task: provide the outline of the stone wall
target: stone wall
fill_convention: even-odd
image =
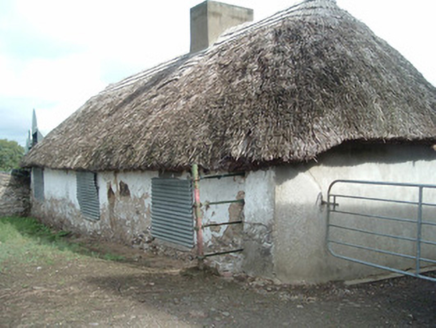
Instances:
[[[26,171],[13,171],[13,174],[5,173],[0,173],[0,217],[5,216],[27,216],[30,211],[30,178]]]

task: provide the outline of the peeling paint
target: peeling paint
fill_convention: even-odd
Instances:
[[[436,177],[433,173],[436,160],[434,151],[425,147],[391,146],[385,151],[376,153],[367,152],[357,153],[332,151],[322,156],[317,164],[286,165],[247,173],[245,177],[200,180],[200,195],[202,203],[243,199],[245,204],[236,203],[216,204],[202,207],[203,223],[225,224],[204,229],[205,252],[212,253],[243,247],[243,252],[206,258],[207,263],[220,271],[244,272],[251,275],[277,279],[283,282],[320,282],[355,277],[372,271],[335,258],[328,254],[325,243],[326,213],[320,202],[320,195],[325,199],[329,184],[336,179],[359,179],[401,182],[436,183]],[[151,252],[189,260],[193,259],[195,250],[182,251],[153,239],[150,234],[151,218],[151,182],[153,178],[160,176],[159,172],[101,172],[97,174],[99,190],[101,219],[97,221],[85,220],[81,215],[76,196],[76,180],[74,172],[44,169],[45,202],[41,203],[32,198],[32,214],[42,219],[46,223],[55,225],[61,228],[117,240]],[[189,172],[176,174],[181,179],[189,179]],[[242,225],[224,225],[239,220],[243,221]],[[173,177],[172,172],[160,175]]]
[[[120,196],[123,197],[130,197],[130,191],[127,183],[120,181],[119,184]]]

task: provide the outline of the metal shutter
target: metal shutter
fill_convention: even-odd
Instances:
[[[44,201],[44,180],[43,169],[39,168],[33,168],[33,194],[35,199],[39,201]]]
[[[88,219],[93,220],[100,220],[100,206],[99,201],[98,190],[96,180],[96,174],[91,172],[76,172],[77,192],[77,197],[80,207],[83,216]]]
[[[152,234],[155,238],[192,248],[194,245],[194,226],[192,202],[192,184],[190,180],[185,180],[162,178],[154,178],[152,181]]]

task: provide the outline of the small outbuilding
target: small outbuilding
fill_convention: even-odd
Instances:
[[[378,273],[376,269],[333,257],[328,251],[327,242],[336,239],[337,252],[356,258],[362,255],[365,261],[376,261],[387,266],[407,270],[417,249],[413,236],[423,230],[418,226],[408,227],[400,213],[418,213],[412,208],[421,201],[402,187],[344,184],[335,193],[347,196],[348,204],[343,208],[328,187],[336,180],[359,180],[397,183],[436,184],[436,154],[433,146],[436,141],[436,89],[396,50],[331,0],[306,0],[261,21],[252,23],[253,11],[208,0],[191,10],[192,52],[127,78],[108,87],[91,99],[30,150],[22,165],[32,169],[32,213],[46,222],[69,229],[129,243],[139,240],[184,250],[197,250],[221,271],[241,272],[293,283],[347,279]],[[436,258],[436,226],[429,223],[424,236],[429,243],[420,248],[426,259]],[[365,249],[378,242],[391,249],[372,260]],[[358,203],[363,196],[369,199],[392,199],[395,205]],[[334,211],[337,204],[342,211],[340,222],[355,214],[344,230],[345,223],[330,223],[339,213]],[[381,238],[399,233],[405,240],[384,242]],[[218,33],[210,31],[216,18],[225,24]],[[394,224],[368,220],[379,219],[388,216],[399,218]],[[432,188],[424,195],[425,203],[432,203]],[[374,237],[365,235],[381,226],[384,230]],[[410,254],[405,259],[386,252]],[[421,209],[421,217],[433,212]],[[380,212],[367,214],[368,207]],[[349,251],[352,240],[358,245]],[[348,234],[350,240],[337,241]],[[431,215],[425,220],[435,223]]]

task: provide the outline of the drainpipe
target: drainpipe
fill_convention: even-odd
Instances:
[[[197,250],[198,266],[200,270],[204,270],[204,261],[203,238],[202,219],[200,198],[199,183],[200,179],[198,171],[198,164],[193,164],[192,168],[192,172],[194,192],[194,211],[195,215],[196,223],[195,229],[197,234]]]

